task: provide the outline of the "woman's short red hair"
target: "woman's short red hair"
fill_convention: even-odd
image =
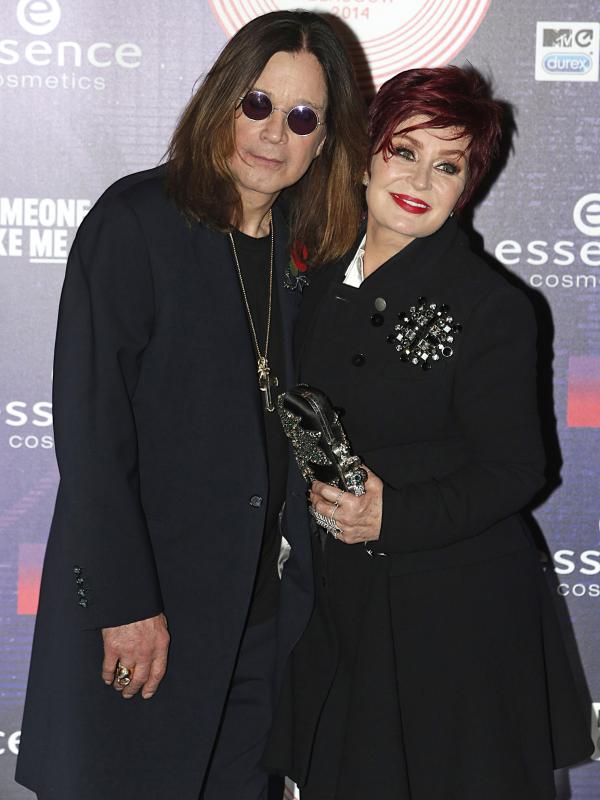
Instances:
[[[458,202],[455,210],[459,211],[469,202],[498,152],[502,133],[503,105],[493,99],[489,82],[473,67],[461,68],[454,66],[447,67],[411,69],[398,74],[384,83],[372,102],[369,111],[369,130],[370,140],[368,164],[373,156],[382,151],[385,157],[393,153],[392,136],[400,131],[407,133],[418,128],[459,128],[458,138],[466,134],[471,140],[467,150],[468,162],[468,177],[465,189]],[[410,117],[426,115],[428,120],[418,125],[401,127]]]

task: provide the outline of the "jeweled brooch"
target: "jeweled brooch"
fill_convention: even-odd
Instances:
[[[453,356],[455,336],[462,331],[462,325],[455,321],[447,304],[428,303],[426,297],[419,297],[415,305],[411,306],[408,312],[398,313],[399,324],[395,325],[394,330],[387,338],[388,343],[393,344],[400,355],[400,360],[429,371],[433,363]]]

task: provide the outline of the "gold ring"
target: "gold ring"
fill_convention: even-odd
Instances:
[[[116,682],[119,686],[126,687],[131,684],[133,672],[133,668],[129,668],[124,666],[118,660],[117,665],[116,670],[115,670]]]

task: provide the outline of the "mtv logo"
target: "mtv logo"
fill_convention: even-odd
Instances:
[[[567,22],[545,21],[537,23],[536,38],[535,77],[536,81],[599,81],[600,22]]]
[[[573,40],[573,29],[543,29],[543,47],[570,47]]]
[[[545,28],[543,31],[543,47],[566,48],[574,47],[579,48],[589,47],[593,43],[594,31],[590,28],[586,28],[574,29],[574,27],[557,29]]]

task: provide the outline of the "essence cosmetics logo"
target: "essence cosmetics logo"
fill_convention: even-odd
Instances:
[[[571,356],[569,359],[568,376],[567,422],[569,427],[600,428],[600,356]]]
[[[574,222],[579,231],[588,236],[595,237],[600,237],[600,193],[590,193],[579,199],[575,205],[573,212],[573,216]]]
[[[56,30],[64,15],[58,0],[19,0],[16,4],[16,20],[20,28],[15,25],[13,31],[7,30],[7,38],[0,38],[0,90],[28,89],[104,90],[111,78],[123,75],[123,71],[139,69],[142,61],[142,48],[135,42],[107,42],[103,37],[96,41],[72,39],[56,40],[51,34]]]
[[[581,22],[537,22],[535,77],[536,81],[599,81],[600,23],[596,22],[585,23]]]
[[[42,36],[52,32],[58,26],[61,16],[61,10],[58,0],[19,0],[16,11],[18,21],[22,28],[29,34]]]
[[[547,267],[553,271],[533,272],[527,277],[530,285],[537,289],[577,289],[595,291],[600,284],[596,269],[582,272],[582,267],[591,268],[600,268],[600,193],[594,192],[585,195],[576,200],[572,212],[572,218],[574,223],[573,238],[553,240],[551,235],[546,239],[542,238],[544,234],[525,242],[509,239],[502,240],[495,247],[495,258],[505,266],[523,265],[525,269]],[[592,238],[582,242],[576,231],[584,236]]]

